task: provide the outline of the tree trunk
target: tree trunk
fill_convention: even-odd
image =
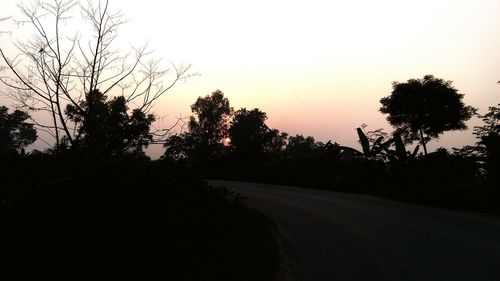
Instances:
[[[419,129],[420,133],[421,143],[423,147],[424,151],[424,155],[425,155],[429,154],[427,152],[426,143],[423,133],[422,129],[420,127],[420,131]]]

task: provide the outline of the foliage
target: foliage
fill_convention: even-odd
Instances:
[[[147,115],[142,111],[135,109],[129,112],[125,98],[122,96],[114,97],[108,100],[107,96],[96,90],[89,94],[89,100],[91,100],[93,105],[93,111],[89,113],[89,103],[85,100],[80,102],[79,108],[69,104],[66,109],[66,115],[76,124],[77,128],[76,142],[78,143],[78,149],[94,154],[104,156],[119,156],[128,151],[142,152],[142,148],[147,146],[151,141],[150,127],[155,118],[151,113]]]
[[[314,137],[310,136],[305,137],[302,135],[297,135],[288,137],[288,142],[285,149],[285,153],[286,157],[292,158],[303,159],[313,154],[313,153],[318,147],[322,145],[315,141]]]
[[[479,138],[479,142],[477,143],[476,148],[486,161],[486,168],[488,175],[488,180],[493,184],[500,184],[500,176],[498,171],[500,171],[500,104],[497,106],[489,107],[489,111],[484,115],[480,115],[480,116],[485,125],[474,127],[474,134]]]
[[[168,159],[176,161],[187,160],[193,161],[193,153],[196,149],[197,143],[195,139],[192,134],[186,133],[180,134],[174,134],[167,138],[164,144],[165,151],[162,157],[164,159]]]
[[[191,117],[189,123],[189,128],[190,132],[198,137],[200,141],[209,146],[220,143],[227,134],[230,120],[233,114],[233,108],[230,106],[229,101],[220,90],[216,90],[210,95],[203,97],[199,97],[193,105],[191,105],[191,111],[196,115]]]
[[[405,139],[410,142],[419,139],[424,148],[426,154],[426,142],[433,138],[437,138],[441,134],[446,131],[467,129],[465,122],[471,118],[477,109],[465,105],[462,100],[463,96],[452,86],[452,82],[436,78],[431,75],[427,75],[422,79],[411,79],[404,83],[394,82],[391,95],[383,98],[380,101],[382,105],[380,109],[381,112],[389,115],[387,119]]]
[[[487,156],[491,156],[490,154],[499,153],[494,149],[498,149],[498,144],[500,133],[500,104],[497,106],[489,107],[489,111],[484,115],[479,115],[485,125],[479,126],[475,126],[474,133],[480,140],[478,143],[479,146],[483,147]]]
[[[248,110],[245,108],[236,111],[228,131],[234,151],[243,160],[250,160],[259,157],[269,146],[268,150],[277,149],[280,145],[279,132],[270,130],[264,121],[267,119],[266,113],[259,110],[259,109]]]
[[[266,152],[272,154],[278,154],[282,152],[285,148],[287,144],[288,135],[289,134],[285,132],[281,132],[277,129],[271,129],[269,132],[269,140],[265,147]]]
[[[24,121],[30,118],[27,113],[17,110],[9,114],[8,109],[4,106],[0,106],[0,154],[9,153],[14,153],[23,151],[25,147],[36,141],[37,137],[37,133],[33,125]]]
[[[359,139],[359,141],[362,147],[363,153],[368,157],[372,156],[372,154],[375,154],[374,148],[378,146],[376,145],[381,142],[383,139],[383,137],[382,136],[378,138],[375,140],[372,148],[370,148],[370,143],[368,138],[360,127],[356,129]]]
[[[219,159],[224,151],[222,141],[228,134],[229,122],[233,115],[233,109],[230,105],[228,100],[221,91],[217,90],[210,95],[203,97],[199,97],[193,105],[191,105],[191,109],[195,116],[191,116],[188,125],[188,131],[181,134],[170,135],[164,143],[166,150],[163,156],[164,159],[179,160],[189,160],[191,164],[206,168]]]
[[[404,143],[399,133],[393,132],[391,137],[381,129],[379,129],[365,133],[363,129],[366,125],[356,129],[363,152],[347,147],[343,147],[343,149],[351,151],[358,155],[362,155],[369,159],[384,161],[400,161],[404,162],[408,159],[408,155],[414,158],[419,148],[418,144],[411,155],[407,150]],[[394,146],[394,150],[390,148]]]
[[[248,110],[244,108],[237,111],[228,130],[233,145],[224,147],[220,142],[218,148],[210,150],[218,156],[208,161],[200,159],[200,141],[190,132],[173,136],[166,143],[167,149],[164,159],[170,159],[184,167],[199,166],[205,177],[303,186],[337,191],[367,193],[402,200],[440,206],[471,210],[500,211],[500,207],[496,203],[500,198],[497,192],[491,188],[495,184],[485,185],[485,175],[484,170],[474,157],[464,154],[450,154],[443,148],[431,153],[418,155],[420,144],[408,151],[400,129],[388,134],[380,130],[364,132],[364,126],[356,129],[363,151],[330,142],[325,143],[317,141],[311,136],[296,135],[292,136],[268,128],[265,123],[267,115],[258,109]],[[490,113],[484,116],[486,125],[476,129],[476,134],[481,134],[481,145],[485,147],[493,138],[488,137],[498,135],[498,119],[497,108],[492,108]],[[490,182],[496,166],[490,165],[488,173]],[[440,128],[452,128],[449,123]],[[474,109],[466,107],[469,111],[466,115],[470,114]],[[430,131],[436,127],[425,127]]]
[[[54,262],[65,268],[93,275],[98,274],[128,277],[132,274],[185,281],[204,280],[245,280],[249,281],[272,280],[278,267],[279,258],[276,244],[270,223],[257,212],[243,205],[239,198],[226,189],[208,187],[195,173],[167,163],[120,158],[92,169],[80,169],[79,160],[65,160],[50,154],[37,153],[12,160],[5,171],[11,175],[0,184],[0,218],[2,222],[2,253],[12,259],[20,255],[24,266],[36,265],[51,270]],[[54,253],[55,258],[47,259],[42,258],[48,252]],[[56,168],[61,174],[45,173]],[[93,256],[93,264],[88,264],[88,256]],[[25,170],[30,170],[30,177],[25,176]],[[106,264],[104,268],[97,265]]]

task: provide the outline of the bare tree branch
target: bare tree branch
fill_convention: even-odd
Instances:
[[[18,4],[22,18],[14,22],[31,27],[33,33],[31,39],[20,41],[13,41],[18,53],[10,58],[0,47],[0,59],[4,62],[0,67],[0,82],[8,88],[7,93],[19,106],[31,111],[47,112],[53,124],[36,126],[50,131],[58,145],[63,136],[74,146],[74,140],[78,140],[81,133],[76,129],[82,124],[76,124],[67,117],[65,110],[69,104],[89,120],[94,110],[90,94],[98,90],[109,98],[120,93],[125,99],[129,110],[141,110],[145,115],[149,113],[159,99],[180,81],[198,74],[190,74],[191,65],[183,65],[177,66],[171,63],[170,67],[163,69],[160,65],[160,60],[150,59],[151,54],[146,46],[139,48],[131,48],[129,52],[122,53],[113,47],[119,33],[119,29],[126,21],[120,11],[112,11],[109,0],[87,0],[83,3],[78,0],[38,0],[29,5]],[[152,134],[159,139],[167,135],[172,129],[185,123],[182,117],[172,127],[154,130]],[[82,20],[75,16],[75,11],[79,11],[84,22],[89,25],[91,32],[79,32]],[[65,21],[78,20],[78,27],[72,35]],[[4,16],[0,22],[11,18]]]
[[[0,35],[4,34],[8,34],[10,35],[13,33],[10,31],[0,30]],[[10,16],[8,17],[0,17],[0,22],[5,21],[13,17]]]

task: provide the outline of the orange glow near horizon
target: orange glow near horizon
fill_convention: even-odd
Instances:
[[[193,71],[201,74],[175,86],[169,94],[161,98],[154,109],[155,114],[168,117],[160,125],[170,124],[179,114],[190,115],[190,105],[199,97],[220,89],[230,101],[234,108],[259,108],[268,114],[268,126],[293,134],[313,135],[319,141],[331,140],[348,146],[358,146],[355,128],[365,122],[369,130],[381,128],[391,131],[383,115],[378,112],[380,98],[390,94],[392,81],[403,82],[411,78],[421,78],[427,74],[454,81],[453,85],[463,94],[465,103],[479,108],[480,113],[486,112],[488,106],[499,104],[500,87],[496,83],[500,78],[500,0],[430,0],[412,1],[380,0],[330,1],[322,0],[300,1],[289,0],[263,1],[197,0],[175,1],[127,1],[110,0],[111,8],[121,10],[130,21],[122,28],[116,47],[141,46],[146,42],[165,63],[193,63]],[[469,132],[445,133],[438,142],[432,142],[430,146],[460,147],[475,142],[474,136]],[[15,1],[2,4],[2,16],[9,16],[16,11]],[[3,49],[12,38],[1,36],[0,43]],[[478,119],[469,121],[470,128],[477,124]],[[12,25],[14,37],[19,27]],[[9,102],[0,97],[1,104]]]

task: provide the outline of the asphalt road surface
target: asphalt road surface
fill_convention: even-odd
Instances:
[[[444,281],[449,280],[493,281],[500,280],[500,219],[496,217],[443,210],[391,201],[371,196],[330,192],[292,187],[251,183],[218,181],[209,181],[212,184],[228,186],[248,198],[249,203],[271,218],[289,237],[294,245],[298,262],[298,278],[302,281],[385,280],[396,280],[400,281],[417,280],[427,281],[434,280]]]

